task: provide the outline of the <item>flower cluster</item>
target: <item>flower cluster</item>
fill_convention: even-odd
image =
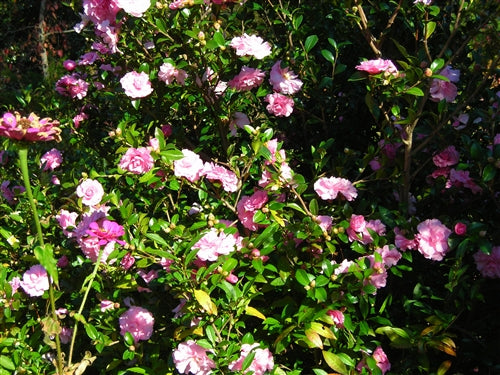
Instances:
[[[54,140],[60,143],[61,139],[61,130],[59,127],[59,121],[48,118],[41,119],[32,112],[27,118],[22,116],[17,112],[8,112],[4,113],[0,121],[0,135],[14,140],[31,142],[38,141],[50,141]]]

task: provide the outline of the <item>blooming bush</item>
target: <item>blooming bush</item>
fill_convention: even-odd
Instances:
[[[1,277],[3,313],[0,370],[31,373],[256,374],[395,374],[498,371],[493,319],[479,318],[498,292],[498,162],[500,155],[498,128],[498,39],[488,33],[498,28],[494,1],[450,3],[446,6],[426,1],[387,3],[382,5],[279,2],[243,1],[85,1],[74,10],[83,16],[75,29],[87,38],[89,51],[61,63],[62,77],[56,80],[44,112],[58,120],[23,114],[21,109],[6,107],[0,126],[3,147],[0,231]],[[56,147],[45,142],[61,141]]]

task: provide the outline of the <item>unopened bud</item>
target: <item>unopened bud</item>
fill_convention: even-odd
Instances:
[[[431,77],[433,73],[431,69],[430,68],[426,68],[424,72],[424,75],[427,77]]]

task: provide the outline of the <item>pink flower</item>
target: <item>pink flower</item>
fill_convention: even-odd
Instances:
[[[460,155],[454,146],[449,146],[438,154],[434,156],[433,155],[433,160],[434,164],[438,167],[446,167],[454,165],[458,163]]]
[[[398,250],[394,249],[390,249],[388,245],[386,245],[381,248],[377,248],[375,251],[381,255],[384,265],[388,268],[389,268],[397,264],[398,262],[402,257],[401,253]]]
[[[127,331],[133,336],[135,343],[142,340],[148,340],[151,336],[153,332],[154,318],[152,314],[146,309],[141,307],[135,306],[131,306],[128,310],[119,317],[120,332],[123,337]]]
[[[297,76],[293,71],[289,71],[289,68],[281,68],[281,60],[278,60],[271,69],[270,74],[270,79],[269,81],[273,87],[274,91],[284,94],[292,95],[298,92],[302,88],[303,83]]]
[[[62,155],[60,151],[54,148],[45,153],[41,158],[40,161],[40,167],[43,167],[44,172],[45,171],[52,171],[61,165],[61,164],[63,160]]]
[[[97,237],[99,240],[98,244],[101,246],[106,244],[110,242],[117,242],[124,246],[125,242],[117,239],[125,234],[124,230],[122,226],[115,222],[104,219],[97,222],[93,222],[89,224],[89,228],[87,231],[87,235]]]
[[[248,91],[252,89],[261,85],[265,77],[265,73],[259,69],[256,69],[245,66],[243,66],[239,74],[234,77],[233,79],[228,82],[228,86],[238,91]]]
[[[156,270],[150,270],[149,272],[145,272],[145,271],[141,269],[137,271],[137,274],[147,283],[149,283],[155,279],[158,278],[158,271]]]
[[[230,45],[234,50],[235,48],[237,56],[253,56],[258,59],[262,59],[267,56],[271,54],[271,46],[268,42],[264,42],[262,38],[255,35],[250,36],[245,33],[240,37],[235,37],[231,40]]]
[[[8,282],[11,287],[11,295],[15,294],[21,285],[21,279],[17,276],[15,276]]]
[[[317,216],[316,217],[316,221],[320,227],[323,231],[328,231],[331,229],[333,221],[333,218],[330,216],[323,215],[319,215]]]
[[[264,102],[270,103],[266,107],[267,111],[271,114],[280,117],[288,117],[292,114],[294,107],[294,103],[293,99],[279,93],[272,93],[274,94],[269,94],[265,96]]]
[[[500,246],[496,246],[492,248],[491,254],[487,254],[480,250],[473,255],[478,271],[480,271],[483,277],[490,278],[500,278]]]
[[[185,81],[188,75],[184,70],[176,68],[172,64],[167,62],[168,63],[164,63],[160,66],[160,70],[158,74],[159,79],[167,84],[171,84],[175,79],[179,84],[184,85]]]
[[[79,57],[78,65],[92,65],[95,61],[99,59],[99,55],[95,51],[91,51],[91,52],[86,53]]]
[[[433,79],[431,85],[430,90],[431,100],[438,102],[444,99],[448,102],[452,102],[456,98],[458,90],[456,86],[453,82],[458,82],[460,77],[460,71],[452,69],[448,64],[439,74],[448,78],[449,82],[439,79]]]
[[[144,72],[137,73],[139,72],[132,71],[125,74],[120,80],[121,85],[125,92],[125,94],[131,98],[142,98],[147,96],[153,92],[149,79],[148,75]]]
[[[381,370],[383,374],[384,374],[391,369],[391,365],[385,353],[382,348],[378,346],[373,353],[373,357],[375,360],[377,365]]]
[[[15,140],[21,140],[30,142],[37,141],[50,141],[54,140],[60,143],[61,139],[60,134],[59,121],[48,118],[41,119],[32,112],[28,117],[23,117],[17,112],[12,113],[8,112],[4,114],[0,120],[0,135]]]
[[[135,262],[135,258],[129,253],[125,254],[125,255],[120,262],[120,266],[126,271],[130,269]]]
[[[455,224],[454,230],[455,234],[459,235],[461,236],[466,234],[467,230],[467,226],[465,223],[459,222]]]
[[[355,66],[357,70],[369,72],[367,73],[371,74],[377,74],[383,72],[393,74],[397,74],[398,72],[397,68],[391,60],[377,59],[373,60],[362,61],[359,65]]]
[[[197,181],[200,177],[204,168],[204,164],[200,157],[195,153],[187,149],[183,149],[182,152],[184,156],[182,159],[176,160],[174,162],[174,175],[178,177],[184,177],[191,182]]]
[[[78,197],[82,198],[82,204],[89,206],[94,206],[100,203],[102,198],[104,195],[104,191],[102,185],[96,180],[90,179],[86,179],[79,184],[76,190],[76,193]]]
[[[63,62],[63,66],[67,71],[71,71],[75,69],[77,65],[75,61],[68,59]]]
[[[62,344],[68,344],[70,341],[73,334],[73,329],[68,327],[62,327],[61,329],[60,336],[60,340]]]
[[[235,173],[229,170],[222,166],[217,165],[211,162],[209,163],[205,163],[203,171],[200,173],[208,179],[212,181],[217,180],[221,182],[224,190],[228,192],[233,192],[237,191],[238,187],[239,180]]]
[[[247,115],[241,112],[236,112],[232,114],[231,119],[229,126],[231,133],[232,136],[235,136],[237,131],[236,126],[240,128],[244,128],[244,125],[249,125],[250,121]]]
[[[329,315],[332,319],[336,327],[340,329],[343,328],[344,328],[344,322],[345,318],[343,312],[339,310],[328,310],[327,315]]]
[[[314,189],[319,196],[324,200],[335,199],[339,193],[343,195],[348,201],[354,200],[357,196],[357,190],[349,180],[343,178],[333,177],[322,177],[317,180],[314,185]]]
[[[260,227],[253,221],[253,217],[256,211],[262,208],[268,200],[268,197],[266,192],[262,190],[257,190],[250,196],[243,196],[238,203],[237,206],[238,217],[245,228],[255,231]]]
[[[97,262],[99,255],[101,251],[100,239],[96,236],[90,236],[86,237],[80,237],[76,239],[81,249],[85,256],[93,262]],[[116,241],[107,242],[102,251],[100,262],[105,263],[109,256],[114,250],[115,245]]]
[[[415,4],[420,3],[424,5],[430,5],[432,2],[432,0],[415,0],[414,3]]]
[[[369,230],[369,229],[379,235],[385,235],[385,225],[379,220],[374,220],[366,221],[363,215],[357,215],[353,214],[350,220],[350,224],[346,231],[348,235],[349,241],[357,241],[363,244],[367,244],[373,242],[373,239]]]
[[[452,232],[437,219],[430,219],[420,223],[417,227],[418,232],[415,238],[417,242],[417,249],[425,258],[440,261],[449,250],[448,242],[448,237]]]
[[[70,212],[64,209],[62,209],[56,216],[56,218],[63,231],[64,234],[70,238],[71,234],[68,230],[68,228],[74,228],[76,225],[76,220],[78,216],[78,213],[74,212]]]
[[[207,356],[207,349],[205,349],[199,345],[193,340],[189,340],[178,345],[177,349],[175,349],[172,355],[175,366],[178,372],[184,374],[205,375],[209,375],[216,366],[215,362]]]
[[[107,300],[102,300],[100,303],[100,308],[101,312],[103,312],[115,309],[115,304],[113,301]]]
[[[78,99],[82,99],[86,96],[89,85],[85,80],[81,79],[78,74],[73,74],[71,75],[66,75],[59,79],[56,83],[55,89],[60,95]]]
[[[268,371],[270,372],[274,366],[274,360],[272,355],[268,348],[260,349],[258,343],[253,344],[243,344],[241,347],[241,354],[239,359],[229,364],[228,368],[232,371],[241,371],[243,362],[248,355],[252,352],[254,353],[254,358],[248,368],[244,370],[243,375],[250,371],[255,375],[262,375]]]
[[[122,157],[119,163],[119,167],[124,170],[131,172],[135,174],[143,174],[147,172],[152,169],[154,165],[154,161],[151,155],[151,150],[143,146],[138,148],[129,148],[126,152]]]
[[[192,247],[194,249],[199,249],[197,255],[198,258],[203,261],[216,261],[219,255],[226,255],[234,251],[235,251],[237,243],[236,238],[232,235],[225,234],[224,232],[220,232],[214,228],[203,235]]]
[[[103,21],[115,22],[116,16],[120,9],[117,4],[115,0],[83,0],[83,7],[85,15],[94,23],[98,24],[105,22]]]
[[[41,296],[49,289],[49,281],[47,272],[42,265],[34,265],[27,271],[23,275],[20,285],[27,294],[32,297]]]
[[[450,169],[449,179],[447,182],[446,187],[449,188],[452,186],[459,187],[464,187],[470,189],[474,195],[475,194],[480,193],[482,190],[473,180],[470,176],[469,171]]]
[[[0,186],[0,191],[2,194],[5,200],[11,205],[15,204],[16,200],[16,196],[25,191],[25,188],[22,186],[13,186],[12,189],[9,188],[10,182],[11,181],[7,180],[2,182]]]
[[[116,0],[116,5],[121,8],[127,13],[135,17],[142,17],[143,13],[147,11],[151,4],[151,0]]]

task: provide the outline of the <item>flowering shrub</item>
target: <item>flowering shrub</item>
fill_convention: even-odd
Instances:
[[[498,27],[494,1],[451,3],[446,7],[424,1],[388,3],[383,6],[313,3],[242,1],[106,1],[82,0],[82,21],[74,28],[88,39],[88,52],[60,63],[67,72],[54,83],[54,95],[46,109],[58,122],[7,108],[1,122],[3,176],[0,227],[3,267],[0,276],[3,332],[0,370],[31,373],[256,374],[407,374],[497,370],[493,332],[497,320],[485,319],[478,327],[475,322],[498,289],[498,162],[500,155],[498,128],[498,38],[485,36]],[[21,183],[15,163],[18,157],[25,188],[8,188]],[[55,148],[39,141],[63,141]],[[479,350],[475,335],[486,335]]]

